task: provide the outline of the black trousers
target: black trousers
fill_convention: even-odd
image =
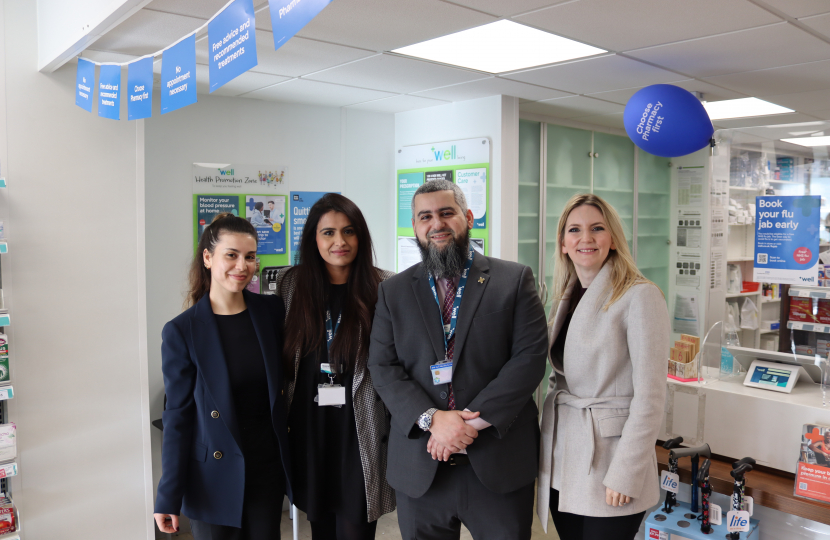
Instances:
[[[354,523],[346,519],[341,515],[333,513],[321,520],[310,521],[312,533],[312,540],[374,540],[377,526],[377,521],[371,522],[363,521],[359,523]]]
[[[534,482],[508,494],[499,494],[491,491],[482,484],[469,464],[452,465],[442,462],[428,491],[420,498],[412,498],[400,491],[396,491],[398,520],[403,540],[456,540],[460,538],[461,523],[465,525],[476,540],[529,540],[531,536],[534,496]]]
[[[285,494],[286,480],[280,461],[252,467],[252,472],[246,474],[246,479],[241,528],[212,524],[191,519],[191,527],[194,540],[280,540],[280,523],[282,515],[282,507]]]
[[[561,540],[633,540],[636,535],[645,515],[645,511],[633,515],[614,517],[597,517],[585,516],[558,511],[559,497],[559,491],[551,488],[550,497],[550,512],[558,534]]]

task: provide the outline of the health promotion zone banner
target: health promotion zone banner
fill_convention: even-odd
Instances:
[[[194,251],[197,247],[199,239],[206,226],[210,224],[215,215],[226,211],[245,218],[256,228],[258,239],[257,257],[261,268],[269,266],[285,266],[290,263],[287,245],[288,235],[287,205],[289,197],[286,182],[287,167],[267,166],[203,164],[194,164],[192,168],[193,202],[193,231]],[[258,290],[258,283],[252,282],[251,288]]]
[[[397,230],[396,263],[398,273],[417,263],[421,260],[412,224],[411,203],[415,191],[426,182],[439,179],[451,180],[463,190],[469,209],[473,210],[474,226],[470,233],[473,247],[485,255],[489,253],[489,230],[488,225],[489,201],[490,141],[486,137],[404,147],[399,149],[396,157],[397,207]]]
[[[821,196],[756,196],[755,255],[754,259],[753,280],[757,282],[778,283],[794,285],[817,285],[818,267]]]

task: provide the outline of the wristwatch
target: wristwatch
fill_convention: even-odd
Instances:
[[[419,416],[417,423],[418,425],[423,431],[428,432],[430,429],[433,415],[437,412],[438,408],[431,408]]]

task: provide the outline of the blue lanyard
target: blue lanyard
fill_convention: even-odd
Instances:
[[[331,344],[338,329],[341,321],[342,311],[338,316],[337,322],[332,330],[332,319],[330,309],[327,308],[325,321],[326,323],[326,327],[327,349],[330,350]]]
[[[448,350],[448,342],[454,337],[458,314],[462,297],[475,254],[474,250],[470,246],[465,267],[461,275],[455,296],[448,330],[444,325],[443,318],[442,307],[437,294],[436,284],[433,276],[429,273],[429,282],[437,305],[439,309],[439,314],[444,332],[445,357]]]

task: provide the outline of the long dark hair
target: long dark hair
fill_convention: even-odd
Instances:
[[[322,216],[332,211],[344,214],[349,220],[358,240],[357,256],[351,264],[343,303],[341,323],[329,350],[329,362],[339,366],[344,371],[353,368],[359,347],[367,348],[377,299],[377,291],[381,278],[379,270],[374,266],[374,249],[368,227],[361,211],[351,200],[339,194],[330,193],[325,195],[311,207],[304,226],[299,246],[299,264],[290,270],[296,277],[296,285],[285,330],[284,355],[286,370],[293,379],[295,354],[298,349],[302,356],[314,351],[323,343],[325,337],[324,318],[328,303],[330,280],[326,266],[319,252],[316,240],[317,227]]]
[[[214,217],[210,225],[205,228],[201,236],[188,273],[188,290],[184,307],[187,308],[194,305],[210,291],[211,277],[211,271],[204,266],[203,254],[206,249],[212,256],[221,234],[226,233],[248,234],[257,240],[256,228],[247,220],[228,213],[220,213]]]

